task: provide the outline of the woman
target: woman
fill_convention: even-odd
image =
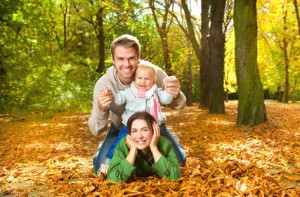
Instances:
[[[137,112],[130,117],[127,122],[128,135],[121,140],[114,152],[108,171],[107,179],[119,182],[126,181],[135,174],[140,177],[151,176],[157,173],[161,177],[165,176],[170,180],[176,180],[181,177],[180,167],[171,142],[166,138],[160,135],[160,130],[154,118],[148,112]]]

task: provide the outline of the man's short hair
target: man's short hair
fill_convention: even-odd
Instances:
[[[114,58],[115,48],[121,46],[127,48],[131,48],[131,47],[135,49],[138,54],[138,59],[140,56],[141,47],[139,41],[136,37],[128,34],[124,34],[114,39],[111,44],[111,52],[112,58]]]

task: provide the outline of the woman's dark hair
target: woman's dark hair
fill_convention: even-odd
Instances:
[[[155,120],[148,112],[137,112],[135,113],[128,119],[127,123],[128,133],[131,134],[131,130],[132,124],[134,120],[139,119],[145,120],[148,126],[153,133],[153,128],[152,124],[156,121]]]

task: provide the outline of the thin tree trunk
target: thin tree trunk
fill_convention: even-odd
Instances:
[[[289,99],[289,66],[288,49],[288,42],[286,38],[284,36],[283,41],[283,46],[281,48],[283,52],[284,56],[285,74],[284,91],[283,97],[283,101],[284,103],[288,103]],[[287,27],[286,23],[287,17],[287,11],[285,7],[284,6],[283,15],[283,26],[284,32],[287,32]]]
[[[264,103],[264,95],[257,64],[257,29],[256,6],[256,0],[243,1],[239,0],[235,0],[234,9],[234,20],[235,38],[236,42],[235,47],[235,59],[237,80],[239,97],[238,102],[238,108],[237,125],[256,125],[265,122],[267,119],[266,115],[266,111]]]
[[[200,66],[201,67],[202,65],[201,60],[202,60],[201,56],[200,47],[197,41],[192,20],[191,14],[188,8],[188,6],[186,2],[186,0],[181,0],[181,5],[184,11],[185,18],[187,26],[187,33],[192,46],[196,56],[199,62]],[[200,86],[199,90],[200,94],[200,103],[199,107],[204,107],[203,100],[203,95],[202,85],[202,79],[201,75],[202,69],[203,68],[200,68]],[[206,35],[205,38],[206,40]]]
[[[211,26],[210,30],[209,49],[209,54],[210,76],[211,85],[210,90],[210,94],[209,99],[210,97],[209,108],[209,113],[224,113],[225,109],[224,100],[224,64],[225,42],[225,35],[222,29],[223,26],[224,12],[226,0],[212,0],[211,7]]]
[[[188,67],[188,71],[187,88],[187,104],[188,106],[192,106],[193,104],[192,105],[193,101],[192,88],[193,77],[192,79],[192,55],[191,46],[191,42],[187,36],[186,37],[187,44],[188,50],[188,61],[187,63]]]
[[[155,7],[154,2],[155,4],[155,0],[150,0],[149,3],[156,26],[157,29],[160,37],[163,51],[164,60],[166,73],[169,75],[173,75],[172,66],[170,59],[170,55],[168,43],[168,27],[167,27],[169,11],[172,1],[168,0],[165,0],[164,11],[166,12],[164,12],[162,24],[160,25],[156,14]]]
[[[97,37],[99,45],[99,52],[98,50],[99,56],[99,61],[97,69],[97,72],[100,73],[104,72],[105,68],[105,37],[103,23],[103,9],[104,8],[100,7],[97,14],[97,19],[98,27],[99,31]]]
[[[297,89],[296,91],[297,83],[297,79],[296,77],[293,85],[292,92],[291,98],[292,96],[292,102],[295,103],[296,101],[297,96],[296,93]]]
[[[295,9],[296,16],[298,27],[298,33],[300,36],[300,22],[299,13],[298,9],[297,0],[294,0],[293,2]]]
[[[67,48],[67,20],[68,8],[69,4],[68,6],[67,2],[68,1],[65,1],[64,8],[62,4],[61,7],[63,11],[63,19],[64,35],[64,51],[66,54]]]

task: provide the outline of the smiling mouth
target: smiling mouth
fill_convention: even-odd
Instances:
[[[137,141],[136,143],[140,145],[146,144],[145,143],[145,141]]]
[[[127,74],[130,74],[132,72],[132,68],[122,68],[122,71]]]

